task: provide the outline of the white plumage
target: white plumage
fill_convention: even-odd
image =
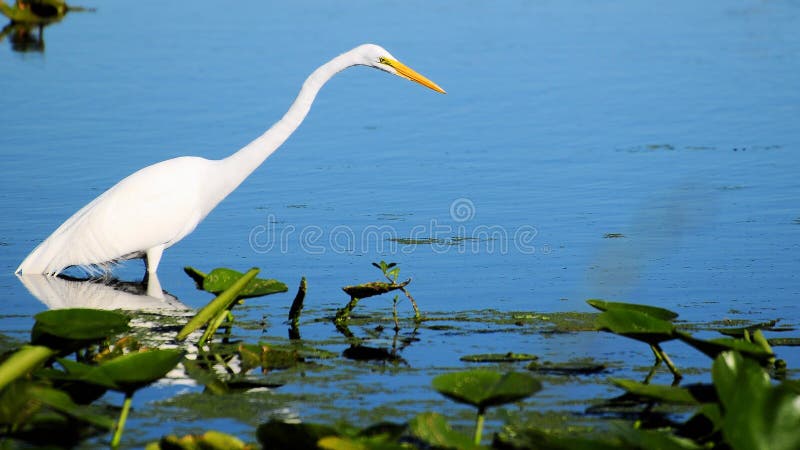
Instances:
[[[333,75],[350,66],[366,65],[412,80],[439,92],[445,93],[436,84],[399,62],[384,49],[376,45],[365,44],[335,58],[314,71],[305,82],[298,96],[286,114],[264,134],[234,154],[221,160],[210,160],[198,157],[180,157],[160,162],[142,169],[125,178],[78,211],[29,254],[17,269],[15,273],[56,275],[71,266],[80,266],[91,272],[106,272],[114,262],[146,256],[148,273],[155,274],[163,251],[192,232],[203,219],[293,133],[306,116],[319,90]]]

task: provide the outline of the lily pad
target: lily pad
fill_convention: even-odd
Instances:
[[[548,362],[538,363],[540,362],[533,362],[528,365],[526,369],[539,373],[545,373],[565,375],[587,375],[600,373],[604,372],[607,368],[605,364],[588,361],[578,361],[569,361],[560,363]]]
[[[458,402],[475,406],[481,411],[489,407],[518,401],[528,397],[541,389],[543,385],[528,374],[517,372],[509,372],[504,374],[488,370],[471,370],[438,375],[432,382],[434,389],[445,396]]]
[[[688,389],[676,386],[657,385],[640,383],[635,381],[622,379],[613,379],[609,380],[629,393],[639,396],[648,398],[666,403],[677,404],[697,405],[700,403]]]
[[[509,352],[507,353],[477,354],[461,356],[460,360],[466,362],[485,362],[489,363],[506,362],[531,361],[538,359],[538,356],[530,354]]]
[[[649,314],[638,311],[626,309],[619,309],[611,308],[602,313],[596,320],[596,325],[599,330],[607,331],[627,337],[645,342],[652,345],[671,340],[675,338],[675,328],[670,322],[658,318]]]
[[[617,302],[610,302],[599,299],[590,299],[585,302],[599,310],[604,311],[615,309],[640,312],[662,320],[669,321],[673,320],[678,317],[678,314],[672,311],[663,308],[646,305]]]
[[[245,274],[228,268],[217,268],[206,274],[192,267],[185,267],[184,270],[196,283],[198,288],[214,294],[218,294],[226,290]],[[237,295],[238,298],[248,298],[268,295],[288,291],[288,287],[283,283],[277,280],[256,278],[249,282]]]
[[[411,282],[410,278],[400,283],[391,283],[378,281],[356,285],[343,287],[342,290],[349,295],[354,298],[362,299],[382,294],[405,287],[407,285]]]
[[[127,354],[102,363],[87,370],[83,370],[79,376],[81,381],[92,383],[114,390],[130,393],[138,389],[162,378],[178,364],[183,358],[183,351],[175,349],[165,350],[156,349]]]
[[[451,449],[461,449],[468,450],[486,448],[479,445],[474,444],[471,437],[462,434],[452,429],[450,425],[442,415],[432,412],[425,412],[414,417],[409,423],[409,431],[412,436],[425,443],[432,448]]]
[[[81,308],[44,311],[34,316],[36,321],[31,333],[31,340],[33,344],[46,346],[68,352],[72,351],[89,344],[101,341],[109,337],[129,330],[129,317],[116,312]]]

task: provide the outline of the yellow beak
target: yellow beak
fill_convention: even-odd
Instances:
[[[433,90],[446,95],[446,91],[430,80],[402,63],[398,61],[386,58],[383,62],[395,69],[398,75],[405,78],[418,83]]]

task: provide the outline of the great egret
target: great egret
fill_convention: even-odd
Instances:
[[[210,160],[199,157],[180,157],[160,162],[144,168],[123,179],[70,217],[43,242],[32,251],[16,270],[17,274],[38,274],[57,275],[69,266],[80,266],[90,272],[106,272],[117,261],[145,257],[148,275],[155,275],[163,251],[192,232],[201,221],[291,135],[305,118],[319,90],[335,74],[351,66],[364,65],[406,78],[441,93],[446,93],[438,85],[401,63],[382,47],[366,43],[338,56],[315,70],[305,81],[297,97],[285,115],[266,132],[244,147],[228,157],[220,160]]]

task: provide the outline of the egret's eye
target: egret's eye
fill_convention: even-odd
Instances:
[[[390,66],[392,66],[391,61],[388,59],[383,57],[379,57],[379,63],[384,64]]]

